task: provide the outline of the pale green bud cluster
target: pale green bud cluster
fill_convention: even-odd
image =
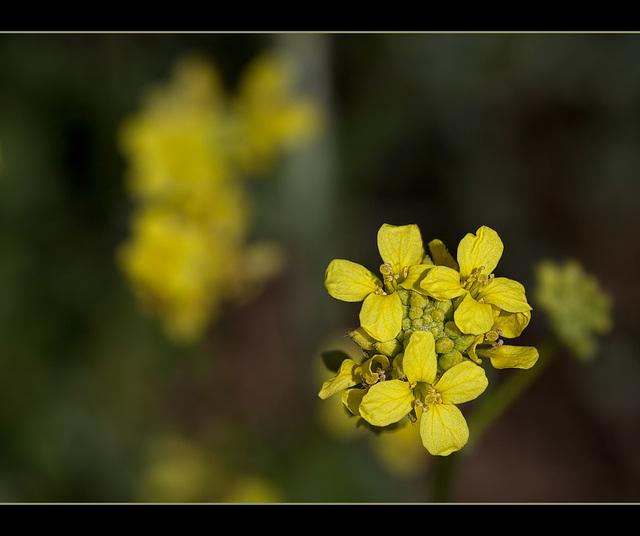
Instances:
[[[568,260],[562,263],[556,263],[548,260],[540,263],[536,269],[537,285],[535,297],[538,304],[548,315],[550,327],[562,344],[568,347],[578,358],[585,359],[592,358],[597,350],[597,336],[606,334],[612,327],[610,297],[601,289],[596,278],[586,272],[576,260]]]
[[[350,333],[352,340],[368,353],[375,352],[393,358],[404,350],[404,343],[408,341],[411,334],[416,331],[430,331],[434,338],[439,368],[443,371],[463,361],[464,355],[476,340],[475,335],[463,334],[456,325],[453,319],[454,308],[452,300],[436,300],[428,296],[411,290],[399,289],[398,293],[401,299],[403,311],[402,329],[394,340],[383,343],[373,340],[360,330],[355,330]]]

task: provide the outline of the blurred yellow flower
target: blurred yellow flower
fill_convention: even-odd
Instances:
[[[295,66],[288,58],[275,52],[270,52],[255,59],[243,74],[239,82],[238,92],[233,102],[231,118],[234,124],[236,139],[234,144],[235,154],[239,166],[245,173],[260,173],[272,165],[279,150],[295,147],[319,129],[321,119],[317,105],[311,99],[293,94],[293,83],[297,77]]]
[[[235,97],[226,95],[219,74],[212,64],[202,57],[188,56],[178,61],[168,83],[151,87],[146,96],[142,110],[123,121],[119,139],[126,162],[126,185],[135,205],[130,235],[117,254],[120,266],[131,282],[136,295],[148,312],[161,317],[174,340],[196,341],[219,313],[221,304],[227,300],[237,300],[252,296],[256,288],[281,268],[282,249],[271,243],[247,243],[251,225],[251,199],[246,184],[247,174],[265,173],[274,162],[278,152],[293,139],[311,133],[311,103],[294,98],[289,64],[278,55],[268,53],[249,66]]]
[[[208,446],[184,437],[169,435],[157,438],[151,442],[147,456],[146,464],[142,471],[136,486],[136,500],[143,502],[164,503],[258,503],[278,502],[282,497],[276,485],[258,474],[245,472],[221,461],[218,454]]]

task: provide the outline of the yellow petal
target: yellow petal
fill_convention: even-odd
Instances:
[[[380,377],[378,372],[381,368],[383,370],[389,368],[389,359],[383,355],[374,355],[365,361],[362,365],[362,376],[368,384],[372,384],[378,381]]]
[[[477,348],[476,351],[479,356],[485,358],[490,358],[494,368],[499,369],[511,368],[528,369],[532,367],[537,362],[539,355],[538,350],[533,347],[523,347],[506,345],[502,345],[497,347],[483,348]]]
[[[384,342],[395,338],[402,329],[403,311],[403,306],[398,292],[388,295],[369,294],[364,300],[361,308],[359,317],[361,326],[370,336],[379,341]]]
[[[409,383],[422,382],[433,384],[435,380],[437,369],[437,359],[435,349],[435,343],[433,335],[430,331],[414,331],[410,336],[409,341],[406,346],[403,358],[403,369]]]
[[[378,247],[382,260],[393,267],[393,272],[397,274],[401,274],[404,267],[408,267],[420,263],[424,255],[423,241],[418,226],[414,224],[401,226],[395,226],[388,224],[383,224],[380,228],[377,235],[377,241]]]
[[[527,302],[524,286],[519,282],[503,277],[500,277],[492,279],[485,288],[478,294],[478,298],[483,298],[485,302],[493,304],[499,308],[509,312],[523,312],[531,310],[531,306]]]
[[[353,388],[342,391],[341,400],[343,404],[353,415],[358,416],[359,414],[359,407],[361,403],[363,396],[367,393],[367,389]]]
[[[484,334],[479,334],[481,335],[476,335],[474,342],[470,346],[467,351],[467,354],[470,359],[478,364],[481,364],[481,359],[477,356],[476,349],[477,345],[482,343],[484,339]]]
[[[483,225],[477,231],[476,235],[469,233],[460,241],[457,252],[457,258],[460,268],[460,273],[463,278],[468,277],[475,268],[484,267],[483,273],[488,274],[492,273],[495,269],[502,255],[504,247],[502,242],[497,233],[492,229]]]
[[[529,323],[531,318],[531,311],[512,313],[501,310],[494,320],[493,329],[501,330],[500,331],[503,337],[510,338],[514,338],[519,337]]]
[[[325,286],[331,296],[342,301],[354,302],[362,301],[368,295],[382,287],[382,282],[371,271],[356,263],[346,260],[340,259],[336,259],[331,261],[325,273]]]
[[[428,245],[433,262],[437,265],[441,265],[449,267],[457,271],[459,270],[459,265],[450,253],[448,249],[442,241],[438,239],[431,240]]]
[[[371,424],[375,426],[386,426],[399,421],[411,411],[414,398],[412,390],[408,382],[400,380],[388,380],[373,385],[362,399],[359,409],[361,416]]]
[[[454,312],[454,322],[463,333],[477,335],[485,333],[491,329],[494,322],[492,308],[490,304],[480,303],[474,299],[468,293],[459,305]]]
[[[356,385],[360,380],[354,376],[354,370],[358,363],[351,359],[345,359],[340,366],[337,374],[332,378],[324,382],[318,395],[321,399],[325,399],[340,391]]]
[[[406,278],[400,283],[401,287],[408,290],[413,290],[420,293],[424,293],[424,291],[421,287],[421,282],[427,271],[434,267],[434,265],[422,264],[417,264],[409,267]]]
[[[448,404],[457,404],[470,401],[478,397],[486,389],[488,382],[484,369],[478,365],[470,361],[463,361],[447,370],[438,381],[435,388],[441,395],[443,403]]]
[[[460,285],[460,274],[451,268],[444,266],[435,266],[428,270],[419,283],[423,291],[437,300],[448,300],[460,296],[467,291]]]
[[[445,404],[437,404],[429,406],[429,410],[421,415],[420,420],[420,433],[423,445],[432,455],[446,456],[455,451],[459,450],[467,443],[469,435],[469,430],[465,419],[461,412],[455,405]]]

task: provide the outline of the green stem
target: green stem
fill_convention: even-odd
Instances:
[[[463,456],[468,454],[475,441],[498,419],[517,397],[521,395],[546,369],[555,354],[557,343],[554,338],[550,337],[539,346],[539,359],[535,366],[528,370],[522,370],[514,371],[493,393],[489,393],[482,404],[478,406],[468,420],[470,438],[463,452],[454,453],[446,457],[436,459],[432,493],[432,502],[444,502],[448,501],[457,466]]]
[[[470,443],[477,440],[504,412],[546,369],[555,354],[557,344],[554,338],[548,337],[539,347],[539,358],[535,366],[530,369],[513,371],[509,377],[499,385],[497,389],[486,397],[481,405],[476,408],[468,420],[470,435]]]

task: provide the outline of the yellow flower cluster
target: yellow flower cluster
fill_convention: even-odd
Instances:
[[[150,313],[161,318],[171,336],[177,340],[193,341],[201,337],[208,324],[215,319],[223,301],[243,298],[279,266],[279,249],[265,244],[246,244],[250,228],[251,204],[246,183],[247,178],[266,173],[280,152],[309,137],[317,126],[318,113],[311,101],[293,96],[293,68],[280,54],[268,53],[255,59],[242,74],[235,95],[227,95],[218,72],[206,59],[189,55],[176,64],[171,81],[150,89],[141,111],[125,121],[120,132],[120,142],[127,164],[126,184],[135,204],[130,236],[118,251],[118,260],[140,301]]]
[[[468,442],[469,432],[466,419],[456,405],[476,399],[487,388],[488,382],[482,363],[486,357],[495,368],[531,368],[539,358],[536,348],[505,345],[503,339],[518,337],[530,321],[531,311],[522,285],[516,281],[493,275],[503,252],[503,243],[495,231],[485,226],[465,236],[459,244],[455,260],[441,240],[430,240],[427,254],[417,225],[394,226],[384,223],[378,231],[377,242],[382,261],[379,277],[357,263],[341,259],[332,260],[325,273],[325,286],[332,297],[349,302],[362,302],[359,316],[360,326],[349,334],[351,338],[362,350],[364,358],[359,362],[343,354],[334,367],[336,375],[324,383],[318,395],[323,399],[341,392],[343,405],[374,427],[388,427],[407,417],[418,425],[423,445],[431,454],[445,456],[463,447]]]

